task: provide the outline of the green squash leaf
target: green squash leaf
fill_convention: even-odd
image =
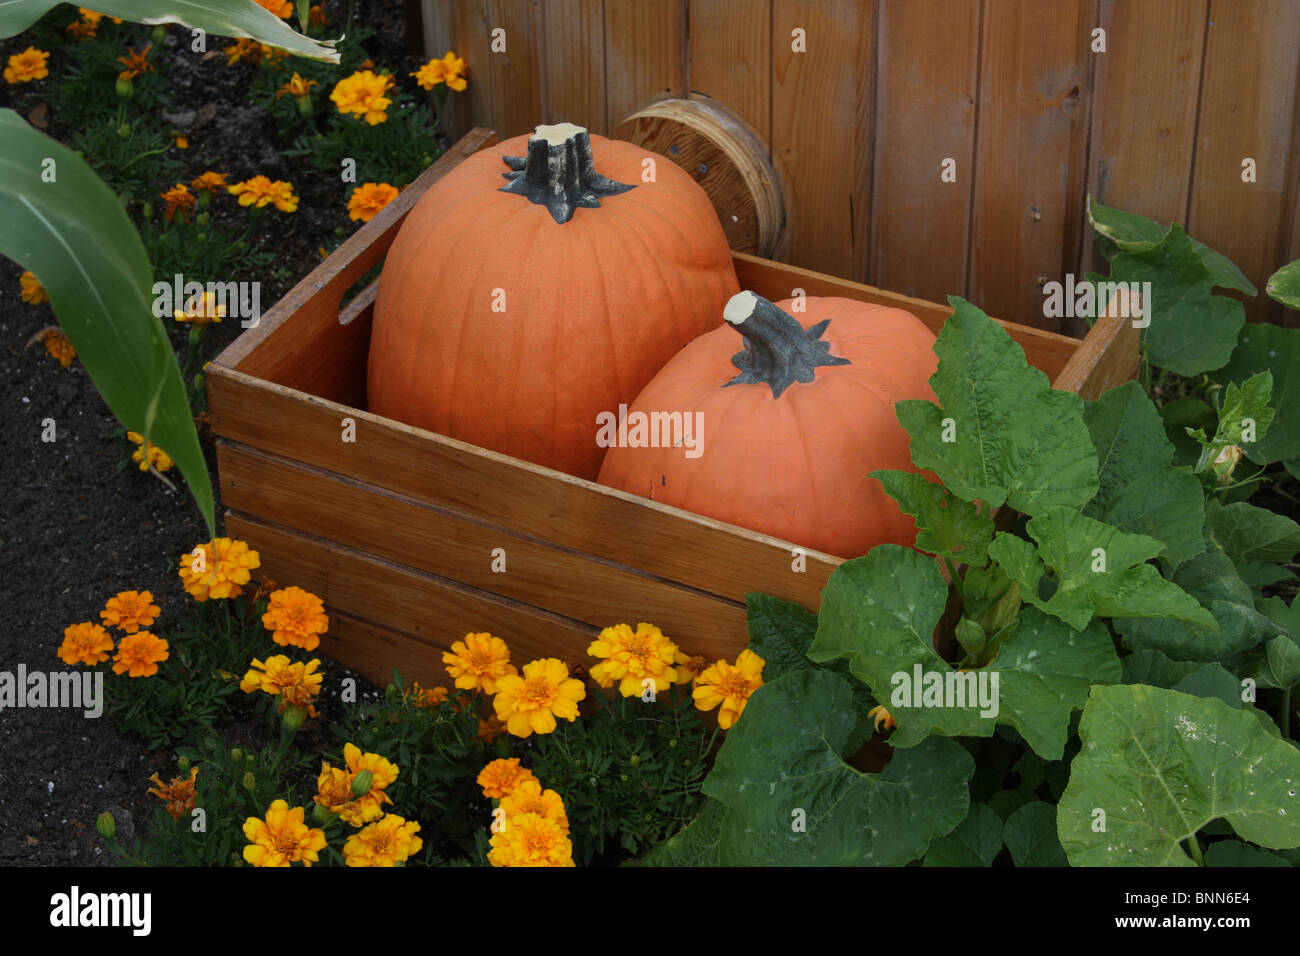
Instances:
[[[1082,513],[1131,533],[1145,535],[1164,543],[1166,557],[1175,566],[1204,551],[1204,498],[1199,481],[1192,474],[1170,466],[1175,449],[1166,437],[1160,415],[1139,384],[1131,382],[1104,393],[1098,401],[1085,403],[1084,418],[1100,461],[1099,492],[1085,507]]]
[[[1213,380],[1224,385],[1243,382],[1260,371],[1267,370],[1272,374],[1271,405],[1276,412],[1266,435],[1259,436],[1256,442],[1246,447],[1248,457],[1259,465],[1300,457],[1300,330],[1288,329],[1265,323],[1250,323],[1242,330],[1230,361],[1210,375]]]
[[[1126,645],[1136,650],[1146,649],[1160,651],[1174,660],[1204,662],[1215,661],[1249,649],[1275,630],[1269,621],[1255,609],[1253,591],[1240,579],[1227,555],[1217,550],[1199,555],[1181,566],[1173,575],[1172,584],[1194,600],[1212,617],[1214,624],[1209,626],[1203,621],[1147,620],[1118,616],[1113,623]]]
[[[805,669],[811,666],[806,655],[816,633],[818,618],[801,605],[761,593],[750,593],[746,595],[749,648],[765,660],[763,677],[767,683],[788,672]]]
[[[1123,670],[1123,684],[1143,684],[1164,688],[1172,688],[1202,665],[1195,661],[1177,661],[1158,650],[1143,648],[1121,659]]]
[[[924,866],[990,867],[1003,847],[1003,823],[1000,817],[985,804],[973,803],[967,816],[952,833],[935,840],[931,845],[923,861]]]
[[[1206,505],[1207,529],[1212,539],[1236,564],[1255,561],[1289,563],[1300,549],[1300,524],[1278,513],[1243,502],[1223,505],[1212,499]]]
[[[0,253],[34,273],[45,288],[61,326],[107,405],[127,430],[139,433],[168,453],[183,474],[211,535],[215,537],[214,496],[206,462],[198,439],[177,360],[160,319],[152,311],[152,270],[145,250],[120,201],[77,154],[39,132],[9,109],[0,114],[0,241]],[[53,168],[56,182],[41,181],[45,169]]]
[[[1185,376],[1192,376],[1224,366],[1230,358],[1245,320],[1244,308],[1241,303],[1229,297],[1211,294],[1215,281],[1199,257],[1195,245],[1177,225],[1172,225],[1166,238],[1156,247],[1143,253],[1122,253],[1112,261],[1111,282],[1150,282],[1153,302],[1145,305],[1149,324],[1143,331],[1143,340],[1150,363]]]
[[[1082,420],[1082,399],[1076,394],[1052,390],[1046,375],[1026,362],[1023,350],[1004,329],[973,305],[957,297],[948,298],[955,311],[941,331],[934,348],[940,362],[929,382],[940,404],[917,400],[899,401],[895,407],[900,422],[911,435],[911,455],[917,466],[936,473],[950,491],[968,501],[980,499],[993,508],[1008,503],[1017,510],[1033,515],[1053,505],[1081,505],[1097,494],[1097,456]]]
[[[221,37],[244,37],[284,49],[293,54],[338,64],[341,58],[334,48],[335,41],[317,41],[293,31],[288,24],[251,0],[98,0],[92,9],[102,14],[145,24],[179,23]],[[12,37],[26,30],[61,0],[0,0],[0,38]]]
[[[934,651],[932,637],[946,603],[947,589],[933,560],[910,549],[883,544],[862,558],[845,562],[833,572],[824,594],[817,636],[808,655],[817,662],[845,656],[850,669],[888,709],[899,726],[889,740],[895,748],[912,748],[931,735],[991,737],[998,722],[1016,728],[1035,752],[1048,759],[1060,759],[1067,737],[1071,710],[1082,707],[1092,682],[1120,680],[1122,671],[1109,634],[1098,621],[1080,633],[1032,609],[1022,612],[1016,632],[1004,642],[995,660],[979,671],[957,672]],[[937,686],[932,695],[916,689],[919,671],[921,687]]]
[[[718,847],[721,825],[727,809],[715,800],[707,800],[697,815],[676,834],[660,842],[634,865],[649,867],[718,867]]]
[[[1300,260],[1296,260],[1280,268],[1268,280],[1266,286],[1267,295],[1290,309],[1300,310]]]
[[[1057,833],[1057,808],[1042,801],[1034,801],[1019,807],[1005,822],[1003,833],[1004,838],[1016,867],[1063,867],[1069,864]]]
[[[722,865],[785,866],[861,865],[900,866],[924,855],[932,841],[952,831],[967,816],[974,761],[964,748],[952,741],[936,737],[911,750],[897,752],[880,774],[862,774],[844,762],[846,743],[854,728],[853,688],[847,679],[822,669],[789,673],[757,690],[730,732],[702,789],[728,808],[720,828],[719,861]]]
[[[1079,730],[1083,748],[1071,766],[1070,781],[1058,807],[1058,836],[1072,865],[1195,865],[1179,844],[1215,819],[1225,818],[1239,837],[1270,849],[1300,846],[1300,754],[1289,743],[1267,733],[1258,720],[1219,701],[1141,685],[1095,686],[1084,710]]]
[[[1202,451],[1194,471],[1201,472],[1209,470],[1223,450],[1232,446],[1239,446],[1248,453],[1255,443],[1245,441],[1250,429],[1258,440],[1264,439],[1276,413],[1269,403],[1272,389],[1272,375],[1266,370],[1251,377],[1241,384],[1231,383],[1226,387],[1215,434],[1209,440],[1200,429],[1188,429],[1188,434],[1202,446]]]
[[[1290,867],[1293,865],[1280,855],[1254,847],[1240,841],[1226,840],[1210,844],[1203,856],[1208,867]]]
[[[983,567],[987,562],[987,545],[993,539],[994,523],[979,513],[975,505],[948,492],[943,486],[930,482],[920,475],[902,471],[878,470],[869,474],[880,481],[889,495],[897,501],[901,510],[915,518],[918,533],[914,547],[929,554],[953,559],[972,566]]]
[[[1063,620],[1077,630],[1082,630],[1094,615],[1169,618],[1215,628],[1214,620],[1192,597],[1161,577],[1156,568],[1144,562],[1163,552],[1163,545],[1153,538],[1128,533],[1067,508],[1057,507],[1027,521],[1027,531],[1038,543],[1037,553],[1031,544],[1009,533],[1000,533],[989,548],[990,556],[1002,564],[1019,588],[1022,599]],[[1055,590],[1046,597],[1050,583],[1056,584]],[[1053,577],[1043,579],[1049,569]]]

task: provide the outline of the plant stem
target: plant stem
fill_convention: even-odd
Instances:
[[[964,584],[954,561],[950,557],[945,555],[943,558],[944,564],[948,571],[953,585],[957,591],[964,612],[969,613],[969,608],[964,589]]]
[[[1190,853],[1197,866],[1202,867],[1206,866],[1199,844],[1196,834],[1194,833],[1188,838]]]
[[[1290,730],[1291,688],[1289,686],[1283,689],[1282,709],[1281,718],[1281,730],[1283,738],[1290,739]]]

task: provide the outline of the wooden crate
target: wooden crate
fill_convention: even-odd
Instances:
[[[470,631],[489,631],[507,640],[516,661],[554,655],[578,664],[592,636],[610,623],[652,621],[690,653],[733,658],[747,643],[744,595],[761,590],[817,610],[821,591],[839,559],[370,414],[365,409],[365,376],[376,282],[339,309],[343,294],[385,256],[406,213],[431,184],[497,136],[476,127],[212,362],[207,374],[227,532],[260,552],[263,572],[282,585],[295,584],[322,596],[331,620],[321,651],[382,685],[397,667],[407,678],[445,681],[440,652]],[[1102,318],[1083,342],[1029,327],[1002,323],[1056,386],[1091,398],[1135,374],[1137,333],[1125,319]],[[734,260],[741,286],[775,300],[800,287],[809,295],[840,295],[907,308],[937,332],[951,311],[948,307],[738,253]],[[503,550],[506,572],[492,570]],[[342,441],[347,427],[355,428],[355,442]]]

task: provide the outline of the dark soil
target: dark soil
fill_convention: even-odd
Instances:
[[[0,259],[0,490],[4,503],[0,534],[0,576],[5,614],[0,629],[0,671],[64,671],[56,652],[68,624],[97,619],[105,601],[120,590],[151,590],[163,613],[154,629],[162,635],[191,604],[176,573],[178,557],[208,538],[204,523],[182,483],[176,492],[132,466],[114,472],[134,447],[112,433],[119,427],[79,363],[65,370],[28,339],[56,319],[48,304],[33,307],[19,299],[19,267]],[[164,779],[174,775],[174,756],[168,751],[149,754],[139,738],[120,736],[109,718],[87,719],[77,710],[49,708],[0,710],[0,865],[98,865],[111,861],[96,832],[96,817],[107,809],[117,817],[119,836],[126,837],[154,812],[147,777],[157,770]],[[227,69],[222,58],[201,63],[172,33],[167,46],[178,111],[196,111],[213,102],[218,112],[199,142],[236,144],[221,151],[194,143],[183,182],[212,167],[231,173],[231,182],[257,174],[292,180],[302,200],[297,214],[265,217],[256,242],[276,251],[275,274],[260,275],[264,311],[321,261],[317,247],[338,245],[337,229],[354,230],[339,199],[337,178],[303,174],[268,145],[270,118],[247,102],[247,71]],[[423,61],[407,52],[401,3],[364,3],[368,25],[377,31],[366,49],[376,62],[401,75]],[[204,351],[209,359],[240,332],[237,321],[213,327]],[[318,724],[309,721],[300,744],[330,746]],[[30,44],[27,34],[0,43],[0,61]],[[248,726],[230,726],[222,732],[232,746],[252,737]],[[345,19],[347,3],[330,1],[325,8],[334,23]],[[32,94],[24,90],[5,104],[26,114]],[[43,420],[55,421],[56,441],[42,442]],[[57,115],[51,115],[49,134],[67,141]],[[187,330],[171,330],[179,351]],[[327,698],[321,719],[338,715]],[[209,447],[209,466],[215,482],[216,467]]]

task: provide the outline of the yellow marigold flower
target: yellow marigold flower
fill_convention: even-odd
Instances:
[[[448,700],[449,692],[446,687],[438,686],[431,689],[422,687],[417,681],[403,693],[404,698],[410,700],[416,707],[425,708],[433,708]]]
[[[166,811],[176,820],[196,808],[197,800],[196,779],[198,772],[198,766],[191,766],[189,779],[181,777],[172,778],[168,784],[163,784],[158,774],[154,773],[148,780],[156,785],[147,792],[158,797],[166,802]]]
[[[254,0],[258,5],[266,9],[276,16],[285,19],[290,18],[294,12],[294,5],[288,0]]]
[[[153,676],[158,670],[158,663],[169,659],[168,642],[146,631],[139,631],[123,638],[114,657],[113,672],[120,675],[125,672],[132,678]]]
[[[705,712],[721,705],[718,716],[719,726],[725,730],[730,728],[743,712],[749,698],[763,683],[761,676],[766,661],[747,648],[738,657],[735,666],[720,660],[703,672],[697,682],[693,694],[696,707]]]
[[[319,635],[324,634],[328,627],[328,618],[324,611],[321,598],[295,585],[270,593],[268,607],[262,618],[264,628],[273,631],[272,638],[275,643],[284,646],[292,645],[308,651],[316,650],[320,642]]]
[[[118,61],[123,64],[125,68],[119,76],[126,76],[133,78],[140,75],[144,72],[153,70],[153,66],[147,60],[147,56],[152,46],[151,42],[139,53],[135,52],[133,48],[129,48],[129,55],[124,57],[117,57]]]
[[[64,639],[57,651],[58,656],[69,666],[79,663],[94,665],[107,661],[114,646],[113,640],[104,627],[88,621],[66,627],[64,634]]]
[[[489,798],[500,799],[508,795],[523,782],[537,779],[530,769],[520,766],[520,758],[495,759],[487,764],[477,777],[476,782],[483,790],[485,796]]]
[[[226,306],[219,302],[217,295],[213,292],[205,292],[200,295],[193,296],[186,304],[183,310],[178,309],[173,312],[174,319],[179,322],[189,322],[200,327],[220,322],[226,316]]]
[[[421,828],[419,822],[407,821],[402,817],[394,814],[387,814],[380,819],[348,837],[343,850],[346,865],[352,867],[391,867],[404,862],[419,851],[423,845],[422,840],[416,835]]]
[[[80,7],[81,18],[67,25],[66,30],[76,37],[85,38],[96,36],[99,23],[103,15]]]
[[[526,813],[508,820],[502,832],[492,834],[488,861],[495,867],[574,867],[571,841],[556,821],[535,814]]]
[[[507,675],[497,680],[497,692],[492,703],[497,716],[505,722],[511,735],[526,738],[535,732],[541,734],[555,731],[557,717],[573,721],[579,716],[577,703],[585,697],[585,689],[581,681],[569,678],[567,667],[559,659],[550,658],[532,661],[524,667],[523,676]]]
[[[416,71],[408,75],[415,77],[418,85],[425,90],[431,90],[438,84],[444,82],[444,64],[442,60],[435,58],[423,65]]]
[[[348,203],[349,215],[351,219],[367,222],[399,195],[399,191],[390,184],[369,182],[357,186],[353,191]]]
[[[56,326],[51,326],[37,334],[36,339],[44,344],[47,355],[57,360],[63,368],[69,367],[76,358],[76,351],[61,329]]]
[[[290,810],[285,800],[275,800],[267,812],[264,820],[249,816],[242,829],[249,844],[243,851],[244,861],[258,867],[286,867],[295,862],[302,862],[306,867],[318,861],[318,853],[327,845],[323,830],[308,828],[304,822],[304,809],[298,806]]]
[[[400,770],[381,755],[361,752],[355,745],[348,743],[343,750],[347,769],[336,768],[324,761],[318,780],[318,791],[315,802],[356,828],[383,815],[383,805],[393,803],[384,791],[396,780]],[[356,797],[351,790],[356,777],[363,770],[369,770],[373,778],[369,791],[361,797]]]
[[[455,687],[469,690],[480,689],[489,694],[496,694],[498,683],[502,677],[517,674],[517,670],[509,661],[510,652],[503,640],[488,633],[472,633],[466,635],[464,640],[453,643],[450,651],[443,653],[442,658],[449,674],[455,680]]]
[[[543,790],[539,781],[531,779],[521,781],[510,793],[501,798],[500,807],[505,810],[507,827],[516,816],[527,814],[535,814],[555,821],[565,834],[569,833],[570,827],[562,799],[554,790]]]
[[[194,548],[199,554],[193,552],[180,556],[179,573],[186,591],[198,601],[236,597],[242,592],[242,586],[249,582],[251,570],[261,566],[258,552],[250,550],[245,542],[226,538],[218,538]]]
[[[107,601],[105,609],[100,611],[99,615],[104,625],[115,627],[128,634],[137,632],[141,627],[150,627],[160,613],[160,607],[153,603],[154,599],[150,591],[122,591]]]
[[[480,719],[476,735],[476,739],[485,744],[492,744],[506,729],[505,724],[494,714],[489,717]]]
[[[338,82],[329,96],[341,113],[355,115],[373,126],[387,120],[386,110],[392,101],[383,95],[393,86],[393,77],[376,74],[369,70],[362,70]]]
[[[206,191],[214,193],[227,187],[227,175],[213,171],[206,171],[191,182],[190,186],[197,192]]]
[[[20,298],[30,304],[36,305],[48,301],[49,297],[47,292],[34,274],[28,270],[20,275]]]
[[[449,50],[442,60],[442,72],[444,81],[450,89],[458,92],[466,89],[467,82],[462,75],[465,70],[465,61]]]
[[[309,25],[321,26],[325,26],[329,24],[323,4],[319,4],[309,7]]]
[[[7,83],[13,84],[46,78],[49,74],[46,64],[50,54],[30,46],[22,52],[8,57],[8,64],[3,73],[4,78]]]
[[[639,697],[645,689],[644,680],[652,679],[656,693],[667,690],[677,676],[672,666],[677,653],[677,646],[662,634],[659,628],[646,623],[639,623],[635,631],[626,623],[605,628],[587,650],[587,654],[604,660],[590,668],[591,677],[602,687],[610,687],[618,680],[620,693],[625,697]]]
[[[127,432],[127,438],[139,446],[132,454],[132,459],[137,462],[142,472],[148,471],[151,466],[160,472],[166,471],[172,468],[174,463],[167,453],[152,442],[146,442],[143,436],[135,432]]]
[[[679,649],[675,656],[674,663],[677,676],[674,682],[679,685],[696,682],[701,674],[709,667],[707,659],[702,655],[687,655]]]
[[[164,214],[166,221],[170,222],[178,211],[181,215],[188,222],[188,213],[196,206],[197,198],[190,193],[186,185],[177,183],[173,188],[161,193],[161,197],[166,203],[166,209]]]
[[[321,663],[317,658],[307,662],[291,662],[286,655],[276,655],[267,658],[265,662],[255,658],[240,684],[241,690],[247,694],[260,690],[270,695],[281,696],[280,713],[292,706],[303,708],[308,716],[317,717],[314,702],[321,690],[323,675],[317,671]]]
[[[178,149],[184,150],[189,148],[188,136],[183,133],[176,135],[175,142]]]
[[[299,198],[294,196],[292,184],[284,181],[271,181],[267,176],[259,175],[240,183],[228,187],[229,193],[239,196],[240,206],[256,205],[258,209],[272,203],[281,212],[294,212],[298,207]]]
[[[887,708],[882,705],[878,705],[868,712],[868,717],[873,719],[876,731],[880,730],[883,723],[885,731],[891,731],[897,727],[897,723]]]
[[[276,91],[276,98],[287,94],[299,98],[309,96],[310,86],[319,85],[317,81],[306,81],[295,71],[290,80]]]

